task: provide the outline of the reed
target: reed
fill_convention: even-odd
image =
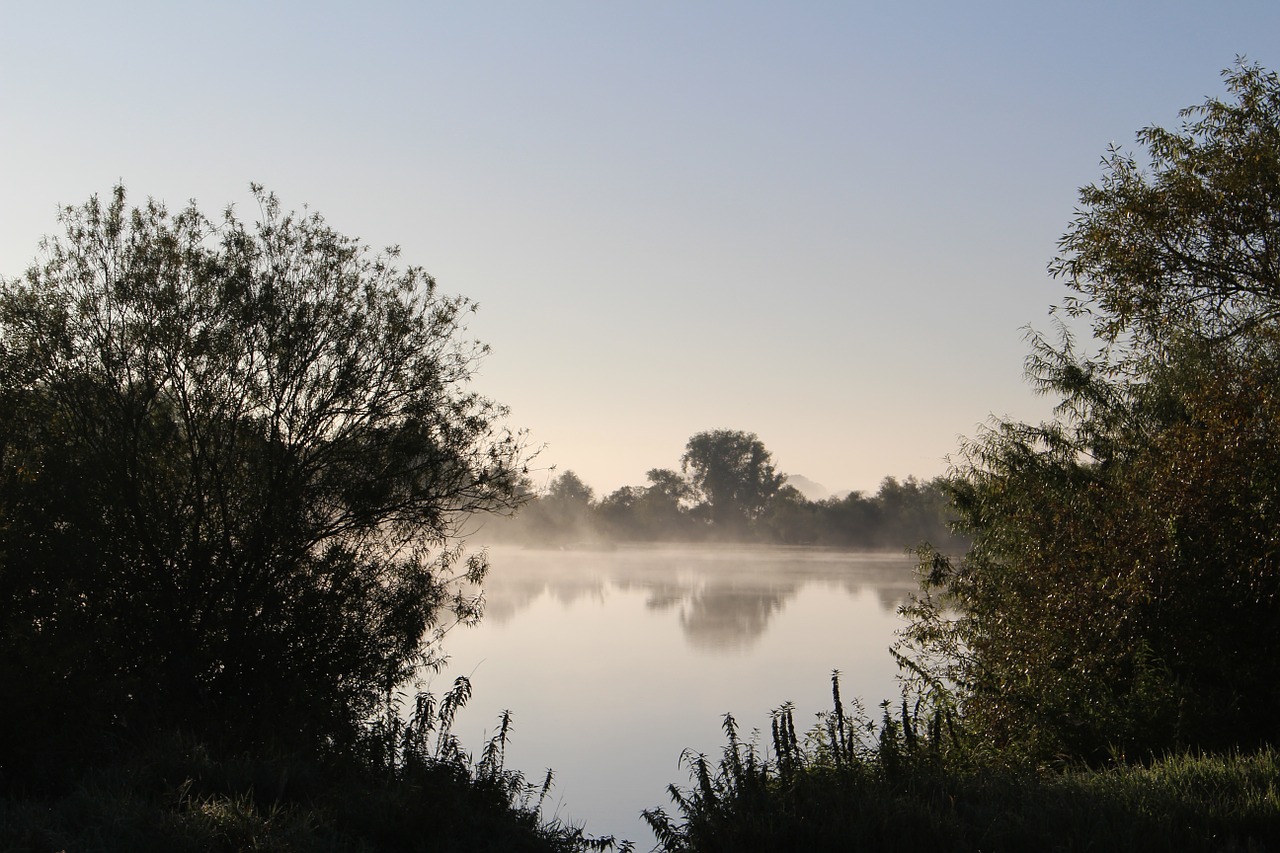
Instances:
[[[427,693],[415,698],[413,712],[404,718],[376,720],[355,751],[325,756],[276,753],[218,755],[203,743],[177,735],[131,746],[81,774],[73,784],[59,791],[0,788],[0,851],[96,851],[118,853],[234,851],[289,851],[299,853],[373,853],[377,851],[514,851],[518,853],[578,853],[634,849],[628,842],[588,836],[583,828],[542,813],[554,779],[550,771],[533,782],[504,764],[512,727],[511,714],[503,712],[496,731],[475,756],[467,752],[452,731],[453,720],[470,695],[470,684],[462,678],[438,700]]]
[[[1116,851],[1280,851],[1280,754],[1269,748],[1250,753],[1208,754],[1176,753],[1141,764],[1117,763],[1105,769],[1036,767],[1004,757],[972,754],[966,747],[960,725],[943,709],[903,703],[897,708],[883,705],[879,721],[872,721],[860,707],[840,702],[838,673],[833,678],[833,708],[804,737],[796,736],[793,708],[786,704],[772,713],[768,742],[762,747],[758,733],[744,740],[731,716],[725,718],[726,745],[717,761],[686,753],[690,787],[669,787],[676,814],[657,808],[644,812],[662,851],[676,853],[723,851],[1025,851],[1068,850]]]

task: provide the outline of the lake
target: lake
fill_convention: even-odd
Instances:
[[[767,741],[770,710],[791,700],[798,730],[831,707],[830,674],[839,668],[844,699],[861,696],[869,710],[898,695],[897,670],[888,651],[901,620],[895,610],[915,588],[912,558],[906,555],[771,547],[651,547],[558,551],[491,547],[485,614],[479,627],[452,629],[443,644],[451,664],[428,685],[437,694],[444,692],[457,674],[471,677],[474,693],[454,728],[466,748],[477,753],[506,708],[514,715],[506,764],[538,782],[553,767],[556,781],[545,812],[585,826],[588,833],[632,839],[642,851],[654,843],[639,811],[656,805],[673,812],[666,785],[688,786],[688,775],[678,761],[685,748],[717,756],[723,744],[722,715],[731,712],[746,735],[759,728]]]

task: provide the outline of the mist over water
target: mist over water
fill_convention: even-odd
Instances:
[[[506,708],[515,716],[507,765],[538,779],[547,767],[555,770],[556,785],[549,803],[560,817],[586,823],[588,832],[630,838],[645,850],[653,841],[639,814],[643,807],[668,806],[667,783],[687,784],[687,771],[678,764],[683,749],[716,754],[722,745],[722,715],[732,713],[745,731],[767,729],[770,709],[794,701],[798,727],[830,707],[830,673],[839,668],[845,697],[861,696],[869,710],[898,695],[895,666],[887,650],[901,621],[895,610],[915,589],[912,558],[905,554],[756,546],[629,546],[599,550],[540,550],[500,547],[490,549],[491,574],[485,583],[486,613],[479,627],[453,630],[444,643],[451,665],[429,685],[439,693],[457,674],[471,676],[475,694],[455,729],[469,748],[477,749]]]

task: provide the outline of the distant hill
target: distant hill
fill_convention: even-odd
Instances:
[[[788,474],[785,480],[785,484],[793,487],[802,493],[807,500],[816,502],[830,497],[830,491],[823,485],[801,475],[795,474]]]

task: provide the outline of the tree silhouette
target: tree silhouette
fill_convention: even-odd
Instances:
[[[248,226],[229,209],[216,223],[192,205],[173,216],[156,201],[130,210],[119,186],[104,205],[98,198],[60,213],[66,236],[45,240],[41,257],[22,278],[0,281],[0,700],[11,724],[35,736],[12,747],[33,756],[54,746],[69,754],[108,733],[138,735],[162,725],[237,744],[270,741],[316,746],[349,742],[386,694],[422,663],[442,612],[473,619],[475,604],[451,590],[451,578],[483,576],[483,560],[464,559],[451,538],[465,514],[510,506],[524,453],[521,438],[502,427],[504,410],[466,387],[483,348],[462,338],[471,302],[438,294],[435,282],[418,267],[396,268],[396,249],[379,254],[329,228],[319,215],[285,213],[274,196],[253,187],[262,218]]]

